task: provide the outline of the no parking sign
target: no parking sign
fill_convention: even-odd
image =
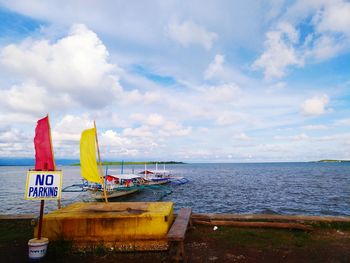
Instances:
[[[60,197],[62,185],[62,171],[28,171],[27,176],[25,195],[25,200],[32,200],[59,199]]]

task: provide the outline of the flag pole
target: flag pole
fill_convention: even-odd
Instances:
[[[54,171],[56,171],[56,166],[55,161],[53,148],[52,144],[51,129],[50,123],[49,114],[47,114],[48,120],[49,135],[50,141],[50,148],[53,160],[53,163]],[[61,205],[60,194],[59,197],[57,201],[58,209],[62,208],[61,207]]]
[[[103,187],[105,202],[108,203],[107,195],[106,190],[105,184],[103,178],[102,166],[101,162],[99,146],[97,132],[96,124],[94,120],[95,135],[97,148],[98,156],[99,169],[100,173],[101,182]]]
[[[38,237],[39,241],[41,239],[42,229],[43,215],[44,205],[44,201],[43,199],[41,200],[40,209],[39,221],[38,226]]]

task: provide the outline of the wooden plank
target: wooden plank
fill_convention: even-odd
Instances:
[[[242,227],[263,228],[270,228],[291,229],[295,229],[307,231],[311,231],[314,229],[310,226],[301,224],[293,223],[286,223],[266,222],[252,222],[232,221],[207,221],[195,220],[194,223],[199,224],[215,226],[231,226]]]
[[[192,209],[190,208],[182,208],[176,218],[167,235],[169,241],[183,241],[185,237],[185,234],[191,217]]]
[[[340,216],[314,216],[292,215],[278,215],[256,214],[249,215],[227,214],[193,214],[192,217],[193,219],[204,220],[221,220],[244,221],[276,221],[299,222],[350,222],[350,217]]]
[[[35,214],[10,214],[8,215],[0,215],[0,220],[17,220],[19,219],[28,220],[36,218],[38,216]]]

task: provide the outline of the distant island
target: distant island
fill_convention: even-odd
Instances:
[[[316,161],[314,162],[320,163],[324,163],[333,162],[331,163],[336,162],[350,162],[350,160],[338,160],[327,159],[323,160]]]
[[[164,164],[186,164],[183,162],[169,161],[161,162],[149,161],[143,162],[139,161],[131,162],[123,162],[117,161],[119,162],[111,161],[107,161],[105,162],[101,162],[102,165],[123,165],[141,165],[148,164],[146,165]],[[80,163],[73,163],[75,164],[70,164],[73,166],[80,166]]]

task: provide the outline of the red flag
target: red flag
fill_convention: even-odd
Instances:
[[[55,170],[54,160],[52,151],[50,133],[50,129],[48,115],[37,122],[37,126],[35,132],[35,136],[34,141],[36,156],[35,166],[35,170],[40,171],[40,170],[53,171]]]

